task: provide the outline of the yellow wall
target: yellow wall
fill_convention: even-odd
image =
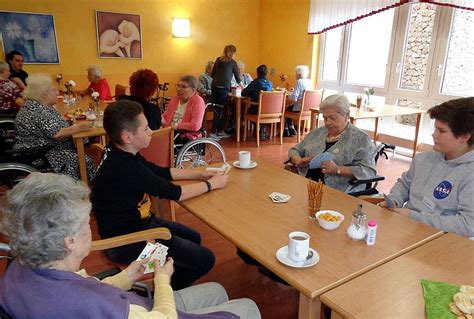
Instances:
[[[294,73],[295,66],[300,65],[312,66],[313,36],[307,34],[307,29],[310,4],[310,0],[261,0],[261,39],[260,54],[261,62],[267,64],[268,68],[275,68],[275,76],[270,77],[276,87],[280,82],[279,75],[283,73],[288,75],[288,81],[292,86],[295,82]]]
[[[197,75],[202,73],[205,63],[216,58],[226,44],[235,44],[238,50],[236,59],[245,61],[247,71],[254,75],[257,65],[264,63],[277,72],[271,79],[276,86],[279,82],[278,75],[284,73],[289,75],[290,83],[294,82],[294,67],[299,64],[311,65],[313,38],[306,33],[310,0],[191,0],[187,1],[169,0],[76,0],[72,1],[54,0],[0,0],[1,10],[47,13],[54,14],[60,58],[60,65],[26,65],[25,70],[30,73],[45,72],[53,75],[63,73],[65,80],[72,79],[78,83],[78,88],[85,88],[87,84],[85,76],[87,66],[91,64],[100,64],[112,88],[116,83],[127,84],[129,75],[139,68],[151,68],[158,74],[161,82],[175,82],[181,74],[189,73]],[[141,14],[143,60],[110,59],[98,59],[95,23],[95,9],[107,11]],[[178,39],[171,36],[171,17],[185,17],[191,20],[191,39]]]

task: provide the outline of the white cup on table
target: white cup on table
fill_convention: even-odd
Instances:
[[[245,168],[249,167],[251,162],[251,152],[249,151],[239,151],[239,166]]]
[[[288,258],[296,262],[305,260],[308,255],[309,251],[309,247],[310,237],[307,233],[300,231],[294,231],[289,234],[288,249]]]

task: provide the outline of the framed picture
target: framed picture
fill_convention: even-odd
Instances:
[[[141,59],[142,57],[141,38],[141,26],[140,15],[133,14],[119,13],[104,11],[96,11],[96,25],[99,58],[118,58]]]
[[[25,63],[30,64],[59,64],[59,58],[55,28],[54,17],[52,14],[17,12],[0,11],[0,27],[3,49],[6,54],[13,50],[19,51],[23,54]]]

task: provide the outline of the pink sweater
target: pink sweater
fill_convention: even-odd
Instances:
[[[194,94],[188,101],[187,106],[180,123],[178,124],[177,129],[179,130],[198,131],[202,126],[203,119],[205,112],[205,105],[204,101],[198,94]],[[171,99],[168,105],[167,109],[162,115],[162,126],[169,126],[173,121],[173,117],[176,110],[179,104],[179,98],[176,93]],[[201,137],[201,134],[198,132],[188,132],[181,135],[191,140],[193,140]]]

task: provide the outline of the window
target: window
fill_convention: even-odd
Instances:
[[[365,97],[364,88],[368,86],[374,87],[376,93],[370,103],[380,104],[384,103],[427,110],[434,105],[462,96],[474,96],[474,31],[474,11],[457,9],[426,3],[414,3],[388,10],[331,31],[322,35],[319,55],[321,67],[317,86],[346,95],[353,104],[357,96]],[[382,118],[379,123],[379,132],[412,141],[416,116],[410,115],[393,118]],[[420,129],[419,141],[432,143],[431,134],[431,120],[424,114]]]

